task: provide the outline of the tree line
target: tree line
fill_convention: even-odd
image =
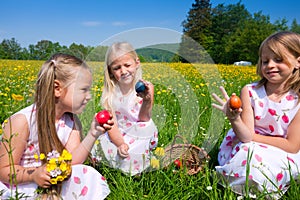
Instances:
[[[58,42],[53,43],[53,42],[48,40],[44,40],[38,41],[36,45],[31,44],[26,48],[22,48],[15,38],[5,39],[1,42],[0,47],[0,59],[28,60],[46,60],[55,53],[60,52],[71,54],[83,59],[87,59],[90,61],[103,61],[104,59],[107,48],[106,46],[98,46],[96,47],[86,46],[79,44],[72,43],[69,47],[60,45]]]
[[[236,61],[246,60],[256,64],[258,57],[258,50],[262,41],[271,34],[277,31],[292,31],[300,33],[300,26],[294,18],[289,28],[286,18],[279,19],[272,23],[271,23],[269,15],[264,15],[262,11],[255,13],[252,15],[241,2],[241,1],[236,4],[228,4],[230,5],[219,4],[213,8],[212,7],[209,0],[195,0],[190,10],[189,10],[187,18],[182,23],[184,33],[179,48],[179,55],[177,59],[183,62],[207,62],[212,58],[215,63],[231,64]],[[194,41],[198,42],[196,45]]]
[[[141,61],[146,62],[184,62],[211,63],[212,61],[216,63],[231,64],[236,61],[246,60],[256,64],[258,57],[258,49],[261,42],[269,35],[277,31],[288,30],[300,33],[300,27],[295,18],[289,27],[288,22],[285,18],[279,19],[272,23],[270,19],[269,15],[264,15],[261,11],[253,14],[251,14],[241,2],[227,5],[219,4],[215,7],[211,6],[210,0],[195,0],[189,11],[186,19],[182,22],[183,32],[180,44],[170,44],[177,47],[177,54],[176,54],[151,47],[137,50],[139,54]],[[42,40],[25,48],[20,45],[14,37],[10,39],[4,39],[0,44],[0,59],[31,60],[47,60],[53,53],[62,52],[71,54],[88,61],[104,61],[107,46],[99,46],[95,47],[72,43],[69,47],[61,45],[57,42],[53,42],[48,40]]]

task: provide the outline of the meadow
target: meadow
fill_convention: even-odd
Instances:
[[[156,167],[146,173],[133,177],[127,176],[116,170],[108,167],[104,163],[100,163],[95,166],[106,178],[111,190],[108,200],[121,199],[158,199],[162,200],[169,199],[242,199],[242,197],[231,192],[230,187],[223,187],[218,184],[219,180],[214,170],[217,160],[218,147],[224,136],[230,127],[229,122],[222,113],[211,107],[212,100],[211,93],[219,93],[219,87],[223,85],[229,94],[234,93],[238,94],[243,86],[258,79],[255,66],[244,67],[229,65],[199,64],[165,63],[142,63],[143,73],[143,78],[153,83],[155,87],[155,100],[152,117],[159,130],[159,147],[165,148],[171,145],[175,135],[180,134],[186,141],[176,141],[176,143],[188,142],[203,148],[209,153],[210,159],[202,171],[195,175],[186,175],[186,169],[175,169],[171,162],[168,168]],[[1,123],[13,113],[33,102],[35,80],[43,61],[22,61],[0,60],[0,119]],[[92,93],[93,97],[83,113],[79,116],[82,122],[85,134],[88,129],[92,118],[97,111],[101,110],[99,103],[103,82],[103,63],[97,62],[89,63],[93,71],[93,82]],[[295,183],[291,183],[291,188],[281,199],[300,199],[299,186]],[[257,199],[266,199],[262,194],[256,194]]]

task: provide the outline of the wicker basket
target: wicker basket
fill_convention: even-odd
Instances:
[[[206,151],[203,149],[199,147],[192,144],[186,144],[188,143],[180,144],[175,144],[176,140],[176,139],[180,138],[184,140],[182,136],[178,135],[176,135],[172,144],[165,149],[165,154],[163,158],[162,159],[162,164],[165,168],[166,167],[173,163],[175,159],[180,159],[184,168],[186,168],[189,175],[193,175],[197,173],[203,169],[204,165],[206,165],[210,158]]]

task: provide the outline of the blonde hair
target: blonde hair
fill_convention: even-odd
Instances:
[[[63,54],[59,53],[54,55],[47,61],[43,64],[39,72],[36,84],[35,102],[36,112],[37,127],[39,144],[40,152],[46,154],[54,149],[61,153],[64,148],[63,144],[60,141],[57,134],[55,124],[55,102],[56,100],[54,92],[54,81],[59,80],[66,87],[72,82],[76,79],[76,73],[82,68],[90,70],[87,64],[78,58],[67,54]],[[77,116],[69,113],[74,120],[78,129],[81,125]]]
[[[262,62],[261,58],[263,51],[263,50],[268,49],[272,51],[277,57],[282,59],[282,62],[286,63],[289,67],[296,67],[291,65],[288,60],[286,55],[285,54],[286,50],[297,59],[300,55],[300,34],[288,31],[282,31],[273,34],[264,40],[261,45],[259,49],[259,58],[256,71],[257,73],[261,78],[259,82],[258,87],[259,87],[266,84],[267,80],[264,76],[263,78],[262,69]],[[290,90],[293,90],[298,96],[300,99],[300,76],[299,69],[294,71],[292,75],[286,82],[283,93],[284,93]]]
[[[86,69],[91,72],[91,71],[87,64],[80,59],[74,56],[66,54],[59,53],[54,55],[43,64],[38,74],[36,85],[35,102],[36,118],[39,146],[40,153],[44,153],[46,155],[53,150],[57,150],[60,154],[65,147],[61,142],[57,134],[55,123],[55,106],[56,98],[54,92],[55,85],[54,82],[55,80],[59,80],[64,88],[76,80],[77,72],[82,69]],[[83,138],[82,129],[80,121],[77,115],[71,113],[67,113],[74,119],[75,128],[80,131],[81,140]],[[55,196],[61,192],[62,186],[60,185],[52,185],[51,187],[52,189],[45,195],[50,196]],[[46,163],[45,159],[43,162]]]
[[[111,71],[111,64],[117,59],[125,55],[125,54],[129,54],[135,61],[139,58],[135,50],[130,43],[126,42],[119,42],[112,44],[108,49],[106,53],[104,68],[104,86],[101,98],[101,103],[103,108],[113,111],[112,104],[112,98],[115,91],[115,87],[118,87],[118,83],[116,79],[114,77]],[[140,79],[142,78],[142,72],[141,67],[138,67],[135,75],[132,87],[134,88],[134,84]]]

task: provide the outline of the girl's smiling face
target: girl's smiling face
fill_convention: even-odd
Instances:
[[[119,83],[120,86],[131,85],[134,80],[136,72],[139,66],[140,62],[138,58],[136,59],[135,59],[128,53],[119,57],[113,61],[110,65],[110,72],[113,76],[115,80]]]
[[[292,56],[285,48],[281,50],[285,58],[282,57],[277,55],[269,48],[265,47],[262,52],[261,59],[261,68],[263,76],[271,83],[280,84],[286,81],[292,74],[296,66],[298,66],[297,59]]]

